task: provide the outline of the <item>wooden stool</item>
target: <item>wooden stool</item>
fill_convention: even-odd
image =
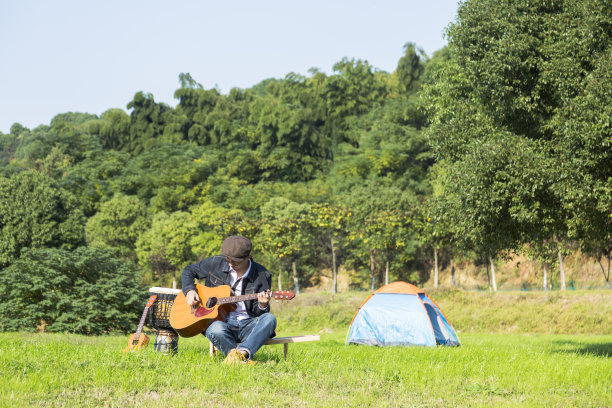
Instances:
[[[300,336],[278,337],[268,339],[264,344],[265,345],[284,344],[284,356],[285,360],[287,359],[288,349],[288,343],[297,343],[315,341],[320,341],[320,335],[302,335]],[[210,342],[210,357],[218,353],[218,349]]]

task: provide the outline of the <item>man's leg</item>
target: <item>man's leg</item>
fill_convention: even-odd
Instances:
[[[275,316],[270,313],[266,313],[257,317],[239,321],[240,329],[239,339],[241,343],[237,350],[240,351],[245,350],[248,354],[248,359],[252,358],[255,354],[272,335],[276,327],[277,322]]]
[[[235,336],[238,334],[238,328],[229,322],[215,321],[206,329],[205,335],[213,344],[218,349],[225,355],[227,356],[231,350],[236,348],[237,344]]]

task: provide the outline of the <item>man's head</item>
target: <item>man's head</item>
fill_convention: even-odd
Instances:
[[[250,253],[252,249],[252,245],[249,239],[243,236],[230,236],[224,240],[221,251],[221,255],[225,256],[227,260],[235,264],[239,263],[250,257]]]

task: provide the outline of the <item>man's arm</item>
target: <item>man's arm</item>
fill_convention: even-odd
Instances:
[[[187,295],[188,291],[195,290],[195,278],[201,279],[199,278],[200,266],[201,262],[197,262],[199,263],[191,264],[184,268],[181,279],[183,294]]]
[[[207,278],[211,259],[209,258],[187,266],[183,269],[181,280],[182,286],[182,290],[186,297],[186,302],[191,306],[196,305],[199,300],[200,300],[196,290],[195,283],[196,278],[201,281]]]

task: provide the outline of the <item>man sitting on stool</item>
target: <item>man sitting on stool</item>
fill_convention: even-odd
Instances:
[[[215,287],[228,284],[232,289],[234,295],[258,293],[257,301],[253,300],[238,303],[235,311],[230,313],[226,321],[214,321],[207,329],[204,334],[226,357],[224,363],[248,362],[268,339],[273,336],[276,325],[276,317],[270,313],[270,304],[271,274],[266,268],[252,260],[250,256],[252,245],[248,239],[242,236],[229,236],[222,244],[221,255],[217,255],[187,266],[182,272],[182,288],[189,306],[195,306],[200,299],[195,288],[195,278],[208,287]]]

